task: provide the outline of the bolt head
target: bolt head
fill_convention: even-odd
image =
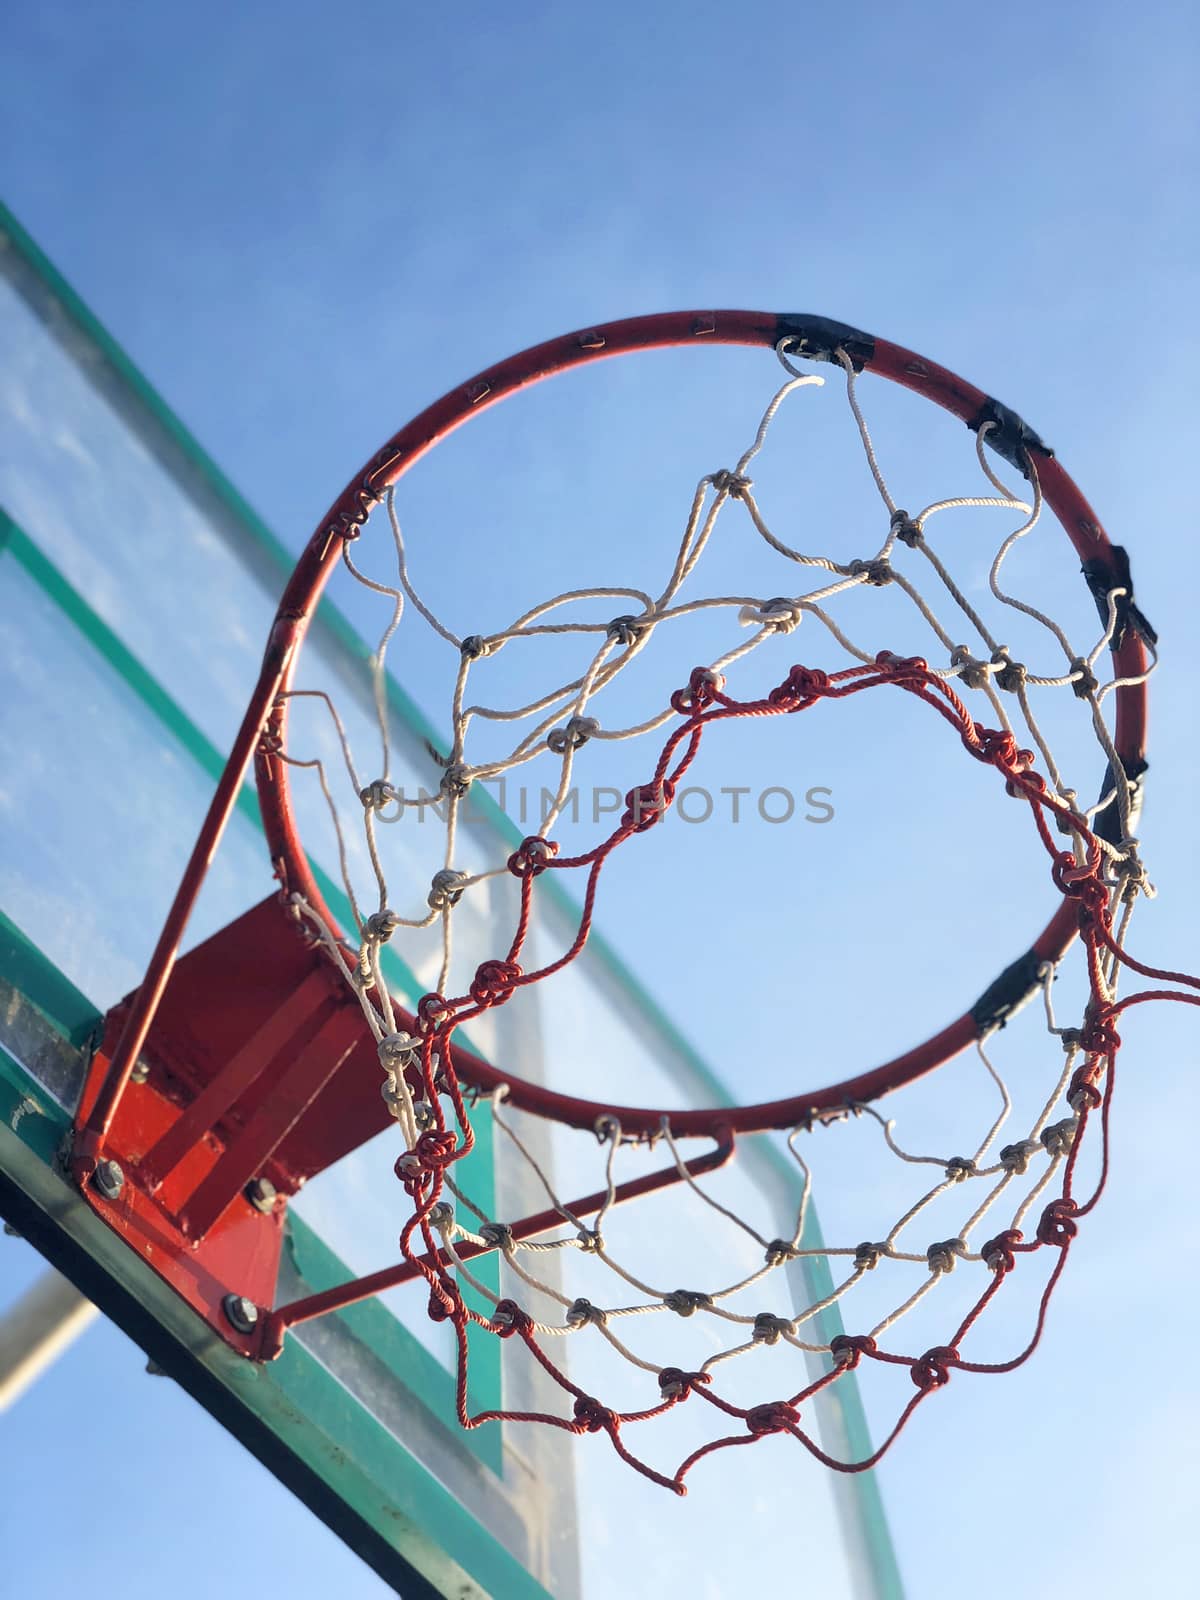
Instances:
[[[106,1159],[99,1162],[93,1175],[93,1183],[98,1192],[105,1198],[111,1201],[118,1198],[124,1185],[124,1173],[117,1161]]]
[[[259,1322],[259,1310],[255,1303],[244,1296],[231,1293],[225,1296],[223,1303],[223,1310],[228,1321],[239,1333],[248,1334],[253,1332]]]

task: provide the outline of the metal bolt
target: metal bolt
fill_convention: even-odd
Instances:
[[[274,1211],[278,1193],[272,1182],[265,1177],[259,1177],[248,1184],[245,1192],[248,1200],[255,1209],[268,1215]]]
[[[7,1236],[20,1239],[22,1236],[17,1228],[7,1221],[3,1225],[3,1233]]]
[[[114,1201],[118,1198],[124,1185],[124,1172],[115,1160],[107,1159],[99,1162],[94,1172],[92,1181],[98,1192],[107,1200]]]
[[[146,1361],[145,1370],[148,1375],[155,1376],[169,1376],[164,1368],[151,1358]]]
[[[136,1084],[144,1084],[150,1076],[150,1062],[144,1057],[139,1057],[136,1062],[130,1074],[130,1082]]]
[[[253,1332],[259,1322],[259,1311],[254,1302],[243,1296],[231,1293],[226,1295],[222,1303],[226,1318],[237,1331],[247,1335]]]

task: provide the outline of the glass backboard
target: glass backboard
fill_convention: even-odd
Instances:
[[[102,1015],[137,985],[243,709],[290,558],[9,215],[0,236],[0,653],[7,682],[0,717],[7,766],[0,782],[0,1198],[16,1225],[400,1593],[569,1599],[610,1594],[613,1551],[635,1561],[649,1594],[668,1581],[693,1593],[729,1593],[740,1566],[685,1532],[667,1537],[641,1506],[646,1490],[589,1441],[499,1422],[466,1434],[455,1425],[450,1334],[427,1319],[422,1298],[403,1289],[294,1330],[279,1361],[259,1367],[234,1353],[81,1202],[57,1163]],[[605,1072],[609,1099],[664,1104],[725,1098],[726,1089],[600,937],[565,979],[531,1008],[494,1011],[470,1042],[491,1059],[517,1059],[527,1080],[546,1074],[547,1041],[574,1029],[578,1073]],[[383,1135],[316,1179],[289,1207],[281,1295],[291,1299],[395,1259],[394,1152]],[[837,1478],[803,1458],[789,1463],[786,1505],[803,1509],[805,1583],[825,1598],[899,1596],[901,1591],[873,1477]],[[192,947],[273,890],[255,799],[247,790],[220,850],[186,941]],[[325,603],[308,647],[342,687],[350,724],[373,711],[367,647],[343,613]],[[731,1462],[708,1482],[744,1548],[775,1538],[784,1493],[766,1494]],[[496,1341],[474,1375],[479,1403],[533,1409],[546,1402],[536,1371]],[[437,734],[399,682],[388,685],[398,780],[423,785]],[[739,1202],[789,1205],[796,1174],[767,1139],[741,1165]],[[506,1168],[500,1148],[486,1150],[477,1177],[500,1214],[519,1215],[542,1204],[523,1167]],[[868,1450],[858,1395],[845,1381],[822,1403],[821,1439],[834,1455]],[[525,831],[496,804],[477,806],[465,826],[480,842]],[[429,975],[397,968],[391,982],[412,1001]],[[553,942],[571,910],[549,904],[540,936]],[[463,937],[488,946],[486,902]],[[338,863],[317,853],[315,864],[332,885]],[[560,1154],[549,1135],[541,1157],[551,1171]]]

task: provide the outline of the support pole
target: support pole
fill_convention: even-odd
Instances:
[[[57,1271],[48,1268],[0,1318],[0,1413],[9,1408],[88,1327],[97,1314],[97,1308]]]

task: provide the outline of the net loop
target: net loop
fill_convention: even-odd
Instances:
[[[966,1244],[960,1237],[931,1244],[926,1251],[926,1259],[931,1272],[937,1274],[953,1272],[957,1259],[966,1253]]]
[[[882,587],[894,581],[894,573],[890,563],[883,557],[868,559],[854,559],[847,566],[848,575],[856,577],[864,577],[868,584],[877,587]]]
[[[602,1431],[615,1432],[617,1425],[615,1414],[592,1396],[581,1396],[576,1399],[574,1407],[574,1419],[582,1430],[591,1433]]]
[[[745,1420],[747,1429],[752,1435],[761,1436],[793,1431],[798,1425],[801,1419],[799,1410],[787,1401],[775,1401],[755,1406],[746,1413]]]
[[[1009,1272],[1015,1267],[1015,1249],[1021,1246],[1024,1236],[1019,1229],[1007,1229],[985,1242],[981,1249],[981,1256],[988,1269],[998,1274]]]
[[[868,1241],[864,1241],[857,1246],[854,1255],[854,1265],[857,1271],[872,1271],[889,1252],[889,1246],[885,1243],[875,1243]]]
[[[847,1369],[856,1369],[863,1356],[873,1356],[878,1350],[876,1339],[867,1335],[849,1335],[842,1333],[834,1336],[830,1342],[830,1353],[836,1367]]]
[[[640,642],[645,636],[652,624],[652,619],[625,614],[614,618],[607,626],[606,637],[624,647],[630,647]]]
[[[663,1305],[685,1319],[692,1316],[697,1310],[711,1307],[713,1303],[712,1297],[706,1293],[682,1289],[678,1289],[669,1293],[663,1297]]]
[[[1078,1211],[1076,1201],[1063,1197],[1050,1202],[1043,1211],[1037,1229],[1038,1243],[1065,1249],[1077,1235],[1078,1229],[1074,1219]]]
[[[711,1384],[711,1375],[701,1372],[688,1372],[676,1367],[665,1367],[659,1373],[659,1387],[664,1398],[677,1401],[686,1399],[696,1387]]]
[[[634,833],[644,833],[663,820],[674,799],[675,785],[672,780],[664,778],[659,783],[640,786],[628,791],[625,797],[626,809],[621,818],[622,828]]]
[[[516,851],[508,857],[507,870],[517,878],[533,878],[545,871],[559,851],[558,843],[539,836],[531,836],[524,839]]]
[[[599,730],[600,724],[595,718],[574,715],[563,728],[551,730],[547,737],[547,746],[551,752],[560,755],[582,748]]]
[[[753,1338],[755,1342],[771,1346],[776,1345],[784,1335],[796,1335],[796,1324],[790,1320],[770,1312],[760,1312],[755,1317],[753,1329]]]
[[[1096,1083],[1096,1065],[1086,1064],[1077,1069],[1071,1080],[1066,1097],[1068,1103],[1077,1114],[1095,1109],[1101,1105],[1103,1096]]]
[[[436,911],[446,911],[457,905],[461,900],[470,876],[462,871],[444,867],[434,874],[426,903]]]
[[[948,1347],[934,1347],[913,1363],[910,1369],[910,1375],[915,1386],[923,1392],[943,1387],[950,1382],[950,1369],[959,1362],[958,1350]]]
[[[490,1327],[500,1338],[507,1339],[518,1333],[526,1333],[532,1330],[534,1320],[517,1302],[509,1298],[504,1298],[497,1302],[490,1320]]]
[[[577,1297],[566,1313],[566,1320],[569,1327],[579,1328],[590,1324],[601,1328],[606,1325],[608,1318],[607,1312],[593,1305],[591,1301],[584,1297]]]
[[[469,991],[471,998],[477,1005],[491,1007],[504,1004],[509,1000],[524,976],[523,969],[518,963],[500,960],[489,960],[482,963],[477,970]]]
[[[365,811],[381,810],[399,798],[397,791],[385,779],[377,779],[366,785],[359,791],[359,798]]]
[[[708,481],[719,494],[723,493],[733,498],[745,498],[753,486],[750,477],[734,471],[723,469],[710,475]]]
[[[1006,1172],[1015,1176],[1023,1175],[1027,1172],[1030,1158],[1038,1153],[1040,1146],[1038,1142],[1033,1140],[1021,1140],[1000,1148],[999,1161]]]
[[[675,691],[670,698],[671,707],[683,715],[694,716],[714,704],[724,687],[724,677],[708,668],[697,668],[691,673],[687,687]]]
[[[914,548],[923,542],[923,532],[919,522],[909,516],[908,511],[898,508],[891,514],[890,531],[892,535],[910,548]]]

